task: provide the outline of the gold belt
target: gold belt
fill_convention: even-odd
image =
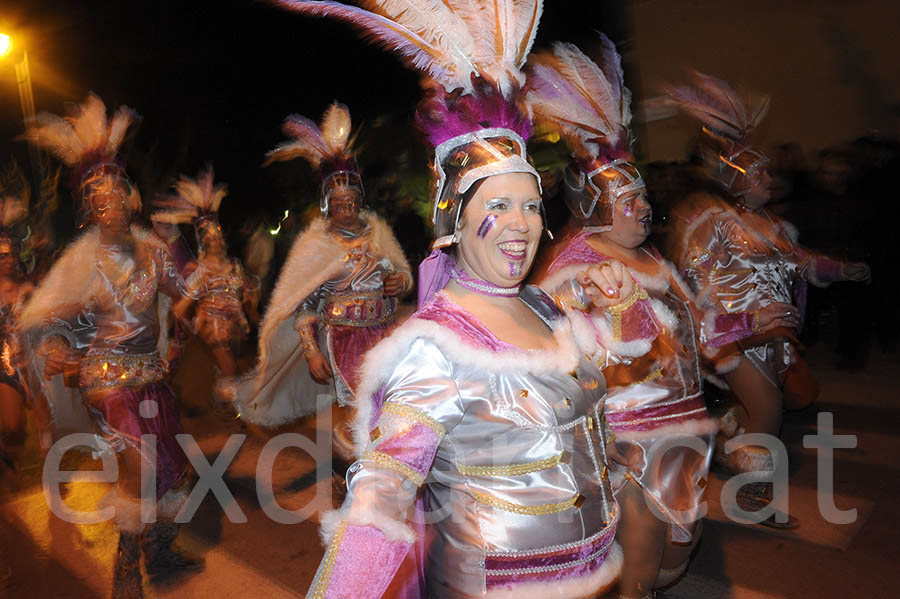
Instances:
[[[378,325],[390,321],[393,317],[397,308],[397,297],[387,296],[380,292],[373,292],[365,294],[334,295],[326,297],[323,312],[323,319],[326,324],[362,327]]]
[[[138,386],[155,382],[163,379],[167,370],[165,362],[161,360],[156,352],[145,354],[120,354],[108,352],[87,355],[81,360],[79,372],[79,385],[86,391],[124,386]]]

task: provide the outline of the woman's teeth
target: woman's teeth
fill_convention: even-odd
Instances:
[[[524,259],[526,253],[527,243],[524,241],[507,241],[499,244],[498,245],[502,253],[508,257],[515,259]]]

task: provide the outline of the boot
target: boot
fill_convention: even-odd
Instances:
[[[192,570],[201,569],[204,565],[203,560],[186,555],[172,549],[172,544],[178,532],[178,524],[158,522],[150,527],[143,535],[142,544],[145,560],[145,567],[149,575],[154,576],[180,570]]]
[[[759,482],[746,484],[739,488],[736,494],[736,503],[743,511],[755,512],[768,507],[771,502],[773,486],[771,482]],[[799,523],[795,516],[778,511],[758,524],[777,529],[792,529],[797,527]],[[787,522],[779,522],[776,518],[780,516],[782,521],[787,515]]]
[[[143,599],[142,578],[140,566],[140,553],[139,534],[136,533],[121,531],[114,566],[111,599]]]

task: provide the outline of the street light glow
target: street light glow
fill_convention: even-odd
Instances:
[[[10,51],[12,46],[12,42],[10,36],[6,34],[0,33],[0,57],[6,56]]]

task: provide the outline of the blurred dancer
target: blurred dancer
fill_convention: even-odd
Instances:
[[[202,339],[212,353],[217,371],[216,397],[220,405],[226,401],[223,384],[237,374],[237,362],[242,342],[250,331],[249,319],[255,323],[259,288],[259,280],[245,273],[238,259],[229,258],[223,233],[218,220],[218,210],[228,190],[225,185],[214,185],[214,176],[211,167],[195,179],[181,177],[175,185],[176,195],[162,203],[166,209],[153,215],[153,221],[176,224],[193,222],[199,255],[196,266],[187,278],[190,297],[183,298],[175,309],[178,314],[186,314],[190,305],[196,303],[195,315],[193,319],[193,332]]]
[[[13,162],[0,179],[0,467],[14,469],[26,441],[26,407],[33,409],[36,415],[42,450],[49,449],[49,414],[42,396],[31,392],[29,361],[19,336],[18,321],[22,308],[33,290],[33,286],[24,275],[22,237],[20,225],[27,213],[29,198],[28,184],[22,172]]]
[[[531,59],[528,98],[540,127],[564,138],[573,156],[572,170],[567,171],[565,198],[579,229],[562,239],[546,272],[538,274],[539,285],[554,295],[573,321],[584,323],[597,339],[599,351],[591,357],[602,369],[607,382],[606,421],[613,439],[611,457],[618,462],[612,481],[622,513],[616,536],[625,554],[619,589],[621,598],[651,597],[653,587],[669,584],[686,569],[691,550],[698,540],[700,511],[717,424],[705,409],[698,338],[707,343],[706,351],[715,355],[716,336],[727,334],[728,339],[751,335],[752,319],[743,314],[705,320],[689,289],[648,239],[653,215],[643,178],[633,163],[630,145],[630,92],[624,85],[620,58],[611,41],[601,34],[597,66],[574,45],[561,43]],[[617,260],[638,284],[624,303],[607,309],[614,316],[610,327],[607,314],[581,299],[581,275],[592,266],[611,273]],[[640,332],[624,326],[620,316],[622,309],[643,300],[650,310],[652,327],[640,341]]]
[[[729,412],[722,421],[722,431],[727,437],[744,433],[764,433],[777,436],[781,427],[783,387],[788,384],[798,402],[810,404],[817,392],[814,381],[797,354],[796,330],[802,316],[801,309],[793,306],[770,321],[764,316],[773,306],[795,304],[803,281],[822,287],[840,280],[869,281],[869,267],[861,263],[844,263],[799,246],[794,228],[764,208],[771,196],[767,159],[751,146],[750,135],[768,111],[768,98],[743,97],[722,81],[694,71],[693,85],[669,89],[673,101],[702,124],[702,155],[711,178],[719,185],[720,193],[695,194],[688,198],[673,221],[675,243],[671,254],[705,306],[719,314],[756,313],[753,328],[757,334],[739,342],[742,353],[731,365],[724,377],[740,403],[736,412]],[[776,464],[773,455],[763,447],[745,446],[722,458],[733,472],[772,472],[785,465]],[[761,482],[742,486],[737,501],[747,511],[756,511],[771,501],[772,483]],[[796,523],[782,514],[772,516],[763,523],[775,526],[791,526]]]
[[[407,260],[387,224],[375,214],[364,209],[365,191],[352,147],[350,114],[346,106],[336,102],[326,111],[320,128],[304,116],[292,115],[284,122],[284,132],[292,138],[269,153],[267,163],[302,157],[308,159],[321,178],[319,205],[321,214],[296,239],[281,272],[262,323],[259,342],[260,363],[237,389],[242,418],[266,426],[275,426],[316,411],[317,394],[331,394],[343,408],[335,425],[335,446],[344,457],[350,457],[350,443],[345,426],[359,381],[358,369],[366,352],[394,328],[399,298],[412,289],[412,278]]]
[[[174,568],[194,568],[200,564],[172,550],[171,545],[178,531],[172,520],[187,496],[179,487],[188,462],[175,437],[181,430],[173,391],[163,380],[168,365],[160,358],[160,312],[165,312],[164,294],[180,300],[187,290],[165,245],[147,230],[132,224],[132,216],[140,209],[140,194],[117,161],[117,152],[136,114],[122,106],[108,122],[105,104],[92,94],[66,119],[43,113],[26,133],[28,140],[50,150],[73,169],[87,231],[67,248],[32,296],[22,315],[21,326],[34,339],[38,354],[46,357],[42,371],[47,379],[75,371],[85,403],[106,440],[98,450],[116,452],[120,477],[104,501],[115,507],[115,520],[121,534],[114,564],[112,598],[131,599],[143,597],[140,555],[143,548],[148,573],[155,574]],[[141,497],[158,500],[155,523],[147,525],[141,511]],[[153,462],[155,488],[145,488],[141,475],[142,461]],[[155,435],[156,447],[149,447],[141,436]]]

